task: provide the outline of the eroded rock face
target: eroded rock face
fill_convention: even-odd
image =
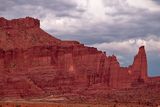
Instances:
[[[24,29],[31,28],[40,27],[40,23],[38,19],[34,19],[30,17],[22,18],[18,19],[8,20],[2,17],[0,19],[0,28],[3,29]]]
[[[147,60],[145,51],[144,46],[140,47],[139,51],[134,60],[133,65],[125,68],[120,66],[119,62],[117,60],[116,56],[107,56],[104,52],[100,51],[95,48],[85,46],[76,41],[62,41],[51,36],[45,32],[40,28],[39,20],[27,17],[28,18],[17,19],[11,20],[7,20],[3,18],[0,18],[0,76],[0,86],[5,88],[0,90],[0,96],[5,97],[5,93],[10,93],[8,96],[34,97],[35,96],[58,94],[67,93],[71,93],[81,89],[88,88],[95,85],[100,84],[100,86],[104,86],[110,89],[117,88],[115,89],[124,88],[128,88],[133,86],[133,84],[145,83],[148,79],[147,72]],[[6,84],[10,84],[10,87],[4,87]],[[16,95],[14,90],[22,90],[20,91],[16,91]]]
[[[147,60],[144,46],[140,47],[137,55],[135,56],[133,65],[132,66],[132,70],[138,74],[139,74],[139,78],[144,79],[142,80],[147,81],[148,77],[147,79],[147,71],[146,73],[147,69]],[[136,79],[137,74],[135,77]]]

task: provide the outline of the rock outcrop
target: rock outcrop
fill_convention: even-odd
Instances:
[[[88,47],[76,41],[63,41],[53,37],[45,32],[40,28],[40,24],[39,20],[28,17],[26,18],[17,19],[11,20],[7,20],[3,18],[0,18],[0,81],[0,87],[3,87],[0,91],[0,97],[6,97],[5,93],[9,93],[8,97],[13,96],[28,97],[32,97],[36,96],[58,94],[75,92],[79,90],[91,87],[95,85],[100,84],[99,86],[105,86],[108,90],[111,89],[129,88],[139,84],[144,83],[148,81],[147,70],[147,60],[144,46],[140,47],[137,55],[135,56],[133,64],[128,67],[121,67],[116,57],[117,56],[107,56],[104,52],[100,51],[93,47]]]

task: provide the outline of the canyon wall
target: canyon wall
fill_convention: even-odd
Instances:
[[[134,87],[135,85],[142,84],[148,81],[147,70],[147,59],[145,50],[145,46],[141,46],[136,56],[135,56],[133,64],[128,67],[121,67],[115,55],[109,56],[104,52],[100,51],[93,47],[88,47],[76,41],[66,41],[60,40],[52,36],[45,32],[40,28],[40,24],[39,20],[28,17],[19,19],[9,20],[0,17],[0,82],[0,88],[1,86],[0,95],[2,97],[15,97],[17,98],[39,96],[55,94],[68,93],[76,92],[78,90],[91,87],[95,85],[99,84],[99,86],[105,86],[108,90],[113,89],[117,89]]]

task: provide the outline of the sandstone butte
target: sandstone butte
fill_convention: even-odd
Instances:
[[[88,47],[76,41],[64,41],[56,38],[47,33],[40,28],[40,20],[29,17],[17,19],[9,20],[4,18],[0,18],[0,99],[11,98],[39,98],[48,96],[61,95],[66,95],[79,94],[83,92],[94,92],[96,96],[96,94],[102,91],[110,92],[112,90],[132,89],[134,88],[141,87],[156,86],[151,84],[160,82],[160,77],[148,77],[147,72],[147,59],[144,45],[140,47],[137,54],[134,58],[133,64],[127,67],[121,67],[115,55],[109,56],[104,52],[100,51],[93,47]],[[142,92],[149,88],[143,88]],[[157,94],[159,99],[160,98],[160,94]],[[87,94],[83,96],[87,96]],[[160,85],[157,86],[158,88]]]

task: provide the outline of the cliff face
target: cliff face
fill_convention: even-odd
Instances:
[[[38,19],[35,19],[28,17],[24,18],[11,20],[3,19],[5,18],[0,18],[0,36],[1,34],[0,41],[0,48],[6,50],[14,49],[16,48],[27,49],[34,46],[54,45],[55,45],[61,40],[59,40],[55,38],[43,31],[40,27],[40,23]]]
[[[71,93],[84,88],[88,88],[93,86],[99,84],[108,88],[108,89],[117,88],[127,88],[132,87],[133,84],[137,84],[142,82],[144,83],[148,80],[147,71],[147,60],[145,51],[144,46],[140,47],[138,53],[134,59],[133,65],[125,68],[120,66],[119,62],[117,60],[116,56],[107,56],[103,51],[99,51],[95,48],[91,47],[87,47],[80,43],[76,41],[63,41],[55,38],[51,36],[45,32],[40,28],[40,24],[39,20],[27,17],[28,18],[17,19],[11,20],[7,20],[3,18],[0,18],[0,81],[0,85],[1,89],[0,92],[0,96],[4,97],[8,96],[17,97],[28,97],[46,95],[65,93]]]

